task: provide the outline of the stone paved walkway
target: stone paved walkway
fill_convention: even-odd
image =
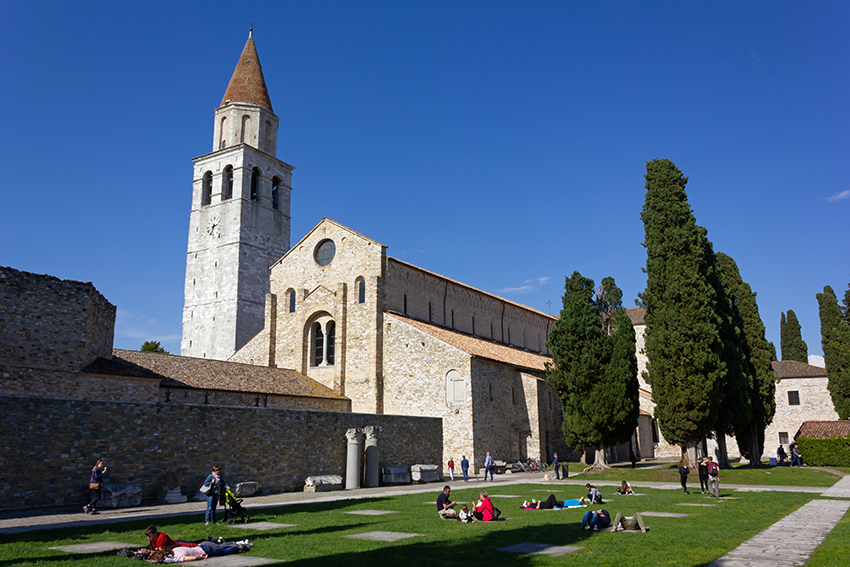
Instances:
[[[823,497],[834,498],[850,498],[850,476],[844,476],[834,485],[822,493]]]
[[[712,563],[709,567],[787,567],[804,565],[815,550],[850,508],[850,501],[820,500],[811,501]]]

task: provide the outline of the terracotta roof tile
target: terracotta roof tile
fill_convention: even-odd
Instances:
[[[111,360],[99,358],[82,370],[87,373],[152,378],[159,378],[161,387],[187,388],[333,399],[346,399],[319,383],[299,373],[292,370],[174,355],[114,349]]]
[[[774,361],[771,363],[776,379],[787,378],[812,377],[827,377],[826,369],[796,361]]]
[[[644,307],[635,307],[633,308],[626,308],[625,310],[627,314],[630,318],[633,325],[641,325],[645,324],[645,320],[646,310]]]
[[[271,101],[267,89],[255,44],[251,34],[245,45],[222,100],[221,107],[229,102],[233,103],[237,102],[255,104],[266,108],[273,112]]]
[[[836,421],[804,421],[795,437],[800,436],[810,438],[820,439],[836,437],[850,437],[850,421],[846,420],[840,420]]]
[[[469,335],[406,317],[388,311],[388,315],[450,345],[455,347],[475,357],[495,361],[519,368],[540,372],[545,372],[545,363],[553,361],[550,356],[539,354],[474,336]]]

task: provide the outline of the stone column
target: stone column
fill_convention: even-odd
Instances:
[[[346,431],[347,447],[346,481],[345,486],[345,490],[359,488],[360,484],[360,453],[361,447],[360,434],[356,428],[351,428]]]
[[[363,430],[366,436],[365,447],[365,461],[364,486],[370,488],[379,486],[379,455],[377,434],[380,430],[380,426],[366,426]]]

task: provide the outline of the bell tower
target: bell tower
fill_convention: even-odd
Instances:
[[[183,327],[181,355],[226,360],[264,328],[265,295],[269,292],[269,267],[290,248],[290,203],[292,166],[276,158],[279,118],[274,114],[251,30],[220,105],[214,112],[213,145],[212,152],[195,158],[184,296]]]

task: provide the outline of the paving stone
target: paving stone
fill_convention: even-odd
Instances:
[[[373,531],[359,534],[344,536],[353,539],[360,539],[376,541],[392,542],[404,539],[422,536],[422,534],[405,533],[382,531]]]
[[[798,509],[715,561],[709,567],[755,567],[804,565],[817,547],[850,508],[850,501],[824,500],[813,500]]]
[[[676,505],[685,506],[706,507],[716,507],[717,505],[718,504],[697,503],[679,503]]]
[[[831,487],[822,493],[823,497],[836,498],[834,497],[845,498],[850,498],[850,476],[844,476]]]
[[[522,496],[516,495],[511,495],[495,494],[491,494],[488,496],[492,499],[493,498],[522,498]]]
[[[282,560],[257,557],[245,554],[235,554],[204,559],[202,565],[205,567],[251,567],[259,565],[273,564],[282,562]]]
[[[553,556],[562,556],[583,549],[583,547],[571,546],[562,546],[556,545],[524,542],[497,549],[500,551],[524,554],[535,554]]]
[[[346,514],[361,515],[380,515],[398,513],[396,511],[366,509],[364,510],[358,510],[345,512]]]
[[[681,518],[689,516],[689,514],[678,513],[664,512],[649,512],[641,512],[642,517],[643,516],[668,517],[671,518]]]
[[[255,522],[257,523],[237,524],[230,525],[234,528],[249,529],[259,530],[262,531],[283,528],[288,528],[297,526],[296,524],[292,524],[269,522]]]
[[[138,549],[144,546],[138,543],[127,543],[112,541],[103,541],[99,542],[53,547],[51,549],[63,551],[71,553],[97,553],[125,548]]]

